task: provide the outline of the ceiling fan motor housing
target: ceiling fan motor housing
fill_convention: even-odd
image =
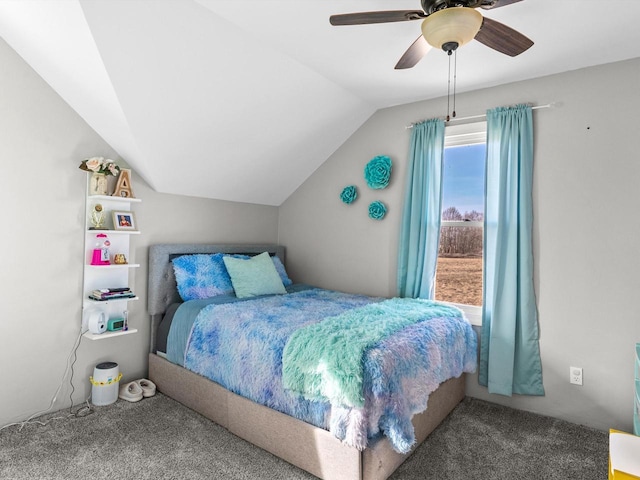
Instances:
[[[425,13],[429,15],[443,9],[454,7],[465,7],[476,8],[480,7],[485,8],[492,8],[497,2],[497,0],[421,0],[421,5]]]
[[[421,29],[424,37],[431,46],[449,52],[473,40],[480,29],[483,21],[483,17],[479,12],[472,8],[464,7],[451,7],[436,12],[428,16],[422,23]],[[453,49],[454,44],[458,44]]]

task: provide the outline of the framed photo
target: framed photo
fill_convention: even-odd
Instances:
[[[130,231],[137,230],[137,227],[134,215],[134,213],[130,211],[112,211],[114,230],[128,230]]]

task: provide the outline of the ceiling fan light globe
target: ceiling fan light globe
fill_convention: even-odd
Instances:
[[[436,12],[428,16],[422,23],[421,27],[423,36],[430,45],[435,48],[441,49],[444,44],[454,42],[461,46],[473,40],[476,35],[482,26],[483,18],[481,14],[473,8],[465,7],[450,7]]]

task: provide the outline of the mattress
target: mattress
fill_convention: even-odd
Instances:
[[[167,346],[169,334],[176,314],[181,306],[182,307],[178,317],[177,327],[174,328],[173,334],[175,339],[180,335],[180,340],[173,341],[179,341],[181,346],[173,345],[175,349],[184,348],[192,327],[195,316],[204,306],[211,304],[218,304],[229,303],[252,300],[257,297],[240,299],[233,295],[221,295],[202,300],[193,300],[186,302],[174,302],[168,306],[157,328],[156,333],[155,345],[157,354],[164,358],[167,356]],[[309,289],[314,287],[304,284],[294,284],[286,287],[287,293],[292,293]],[[182,360],[178,358],[174,358],[171,362],[183,366]]]

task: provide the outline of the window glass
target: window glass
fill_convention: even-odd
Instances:
[[[482,303],[482,268],[483,246],[484,194],[484,172],[486,148],[486,143],[475,143],[471,145],[461,145],[446,147],[444,151],[442,221],[440,243],[436,276],[436,299],[453,303],[480,307]]]

